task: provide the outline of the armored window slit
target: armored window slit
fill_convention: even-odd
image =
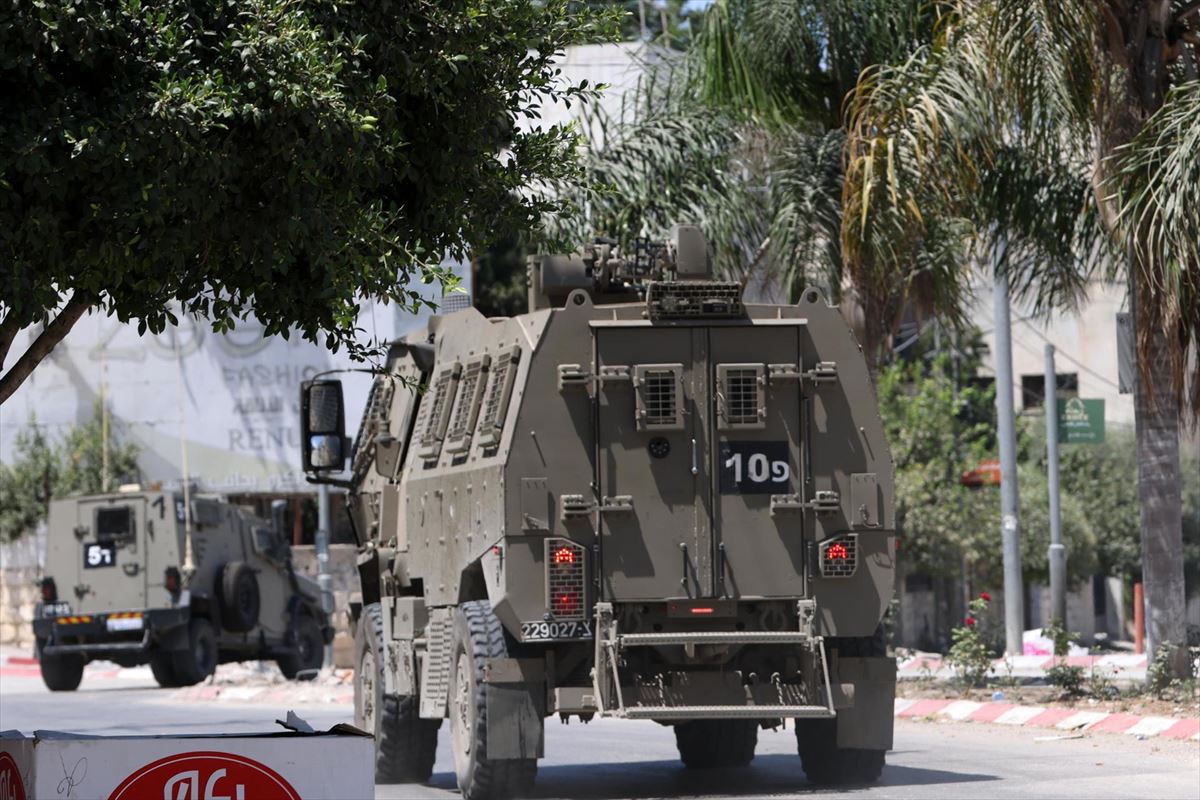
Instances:
[[[760,364],[724,364],[717,367],[719,426],[723,429],[755,429],[765,427],[766,415],[765,390],[766,378],[764,366]]]
[[[419,435],[417,456],[426,460],[436,459],[440,454],[448,423],[450,412],[461,373],[461,365],[457,363],[441,371],[433,385],[422,400],[419,412]]]
[[[634,372],[634,382],[637,394],[636,410],[638,430],[677,430],[683,428],[683,405],[682,364],[653,364],[636,366]]]
[[[457,394],[457,399],[446,434],[444,447],[447,452],[455,454],[465,452],[470,448],[471,439],[479,411],[490,360],[488,355],[467,364],[460,379]]]
[[[476,441],[483,448],[493,447],[499,444],[507,415],[509,403],[514,385],[521,352],[519,346],[513,346],[497,355],[487,372],[486,386],[483,392],[482,405],[478,421]]]

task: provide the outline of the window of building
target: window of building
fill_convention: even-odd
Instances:
[[[1023,409],[1043,408],[1045,400],[1044,374],[1021,375],[1022,403]],[[1056,378],[1056,398],[1068,398],[1078,396],[1078,373],[1057,373]]]

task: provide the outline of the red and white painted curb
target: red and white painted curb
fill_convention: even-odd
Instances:
[[[39,662],[35,658],[20,656],[9,656],[0,665],[0,677],[37,678],[41,677]],[[85,678],[95,678],[103,680],[119,678],[140,678],[141,674],[132,674],[138,670],[122,668],[109,662],[93,662],[86,665],[84,674]],[[148,666],[145,670],[145,676],[150,677]]]
[[[1095,670],[1112,679],[1139,681],[1145,678],[1148,657],[1144,654],[1118,653],[1114,654],[1068,656],[1062,659],[1046,655],[1021,655],[993,660],[991,674],[997,676],[1011,675],[1015,677],[1043,677],[1046,671],[1058,661],[1090,671]],[[917,653],[909,657],[898,661],[898,674],[901,679],[922,678],[954,678],[954,671],[939,654]]]
[[[895,717],[903,719],[939,718],[963,722],[979,722],[1015,726],[1053,729],[1068,732],[1092,732],[1121,733],[1144,738],[1160,736],[1173,739],[1200,741],[1200,719],[1184,719],[1082,710],[1056,707],[1024,706],[998,702],[978,702],[963,700],[929,699],[908,699],[898,698],[895,702]]]

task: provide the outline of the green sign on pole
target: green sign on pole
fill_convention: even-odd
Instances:
[[[1104,399],[1092,399],[1070,398],[1057,400],[1058,430],[1058,442],[1066,444],[1091,443],[1103,443],[1105,439]]]

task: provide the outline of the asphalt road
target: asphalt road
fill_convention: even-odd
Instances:
[[[863,798],[1123,798],[1200,798],[1200,744],[1155,739],[1140,741],[1128,736],[1097,734],[1082,738],[1038,741],[1055,734],[1044,730],[1010,729],[994,725],[900,721],[896,730],[896,744],[879,785],[837,793],[819,792],[805,781],[795,752],[793,731],[762,732],[755,762],[748,769],[702,773],[685,771],[679,763],[671,730],[650,723],[605,721],[564,726],[553,720],[547,721],[546,756],[540,766],[535,797],[580,800],[618,800],[622,798],[814,798],[848,794]],[[229,703],[182,704],[169,701],[169,693],[139,682],[117,681],[87,683],[75,694],[49,694],[37,679],[0,677],[0,729],[55,729],[100,734],[268,731],[287,709]],[[402,785],[377,787],[376,798],[457,798],[448,745],[448,729],[443,729],[434,777],[428,786]],[[347,707],[312,706],[295,710],[317,728],[349,719]]]

